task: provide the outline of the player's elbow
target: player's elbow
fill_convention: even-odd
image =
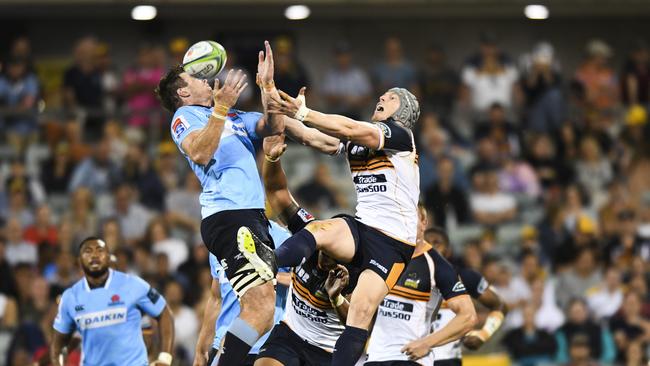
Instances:
[[[462,333],[465,334],[472,330],[476,327],[478,320],[476,312],[473,306],[472,306],[465,309],[464,310],[460,315],[462,316],[463,320],[462,325],[463,323],[463,328]]]
[[[188,152],[188,155],[192,161],[199,165],[205,166],[206,165],[210,162],[211,158],[211,156],[205,153],[196,151],[191,151],[193,152]]]

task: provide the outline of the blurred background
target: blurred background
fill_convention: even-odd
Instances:
[[[138,274],[164,293],[176,316],[176,365],[190,365],[211,279],[206,250],[200,240],[199,184],[169,137],[169,119],[152,92],[166,68],[180,61],[188,46],[206,38],[221,42],[228,51],[228,68],[243,68],[254,78],[257,53],[268,38],[275,52],[275,81],[279,88],[293,95],[305,84],[310,107],[359,119],[368,119],[378,96],[393,85],[408,88],[418,96],[423,112],[415,135],[420,155],[421,199],[430,214],[430,222],[450,230],[456,262],[481,271],[512,308],[503,328],[472,360],[479,365],[643,365],[648,360],[650,335],[650,149],[648,115],[650,101],[650,2],[643,0],[551,0],[533,4],[518,0],[312,0],[298,6],[275,0],[160,1],[138,4],[132,1],[86,0],[0,0],[0,329],[0,365],[23,366],[45,358],[58,294],[81,277],[76,261],[76,244],[87,235],[101,235],[113,251],[117,269]],[[318,217],[354,211],[355,197],[344,160],[320,156],[293,143],[283,159],[291,187],[300,202]],[[250,86],[237,103],[241,110],[261,110],[257,88]],[[142,326],[149,338],[156,338],[155,321]]]

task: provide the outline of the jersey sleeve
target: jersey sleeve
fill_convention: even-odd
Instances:
[[[401,151],[413,151],[413,142],[410,131],[389,119],[389,120],[377,123],[380,130],[380,144],[378,150],[385,150],[385,149]]]
[[[300,207],[297,212],[290,218],[287,226],[290,232],[294,234],[301,230],[310,222],[315,220],[314,216],[304,209]]]
[[[461,268],[457,270],[460,277],[466,288],[466,290],[471,297],[476,298],[480,297],[485,291],[489,285],[488,281],[479,273],[473,270],[465,268]]]
[[[434,275],[436,286],[440,291],[445,300],[461,295],[466,295],[467,293],[465,286],[460,277],[452,265],[436,251],[433,248],[429,253],[434,263],[435,268]]]
[[[166,301],[159,292],[142,279],[133,275],[131,279],[132,280],[135,293],[137,294],[137,298],[136,303],[139,309],[140,309],[145,313],[153,317],[158,317],[161,313],[166,305]]]
[[[219,280],[219,273],[222,269],[222,267],[218,260],[214,254],[210,253],[209,256],[209,262],[211,274],[212,278],[215,279]]]
[[[185,154],[181,146],[182,142],[190,133],[203,127],[203,124],[196,115],[192,113],[188,108],[181,107],[174,115],[172,121],[170,128],[171,135],[173,140],[183,154]]]
[[[242,120],[244,124],[246,131],[248,135],[251,140],[259,140],[260,138],[256,131],[258,124],[259,120],[264,116],[258,112],[238,112],[239,116]]]
[[[70,290],[66,290],[61,297],[58,308],[58,311],[53,323],[53,328],[60,333],[65,334],[69,334],[73,332],[76,326],[74,319],[71,315],[70,308],[72,305],[70,297]]]

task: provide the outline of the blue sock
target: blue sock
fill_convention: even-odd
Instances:
[[[367,330],[350,326],[346,326],[345,329],[338,339],[335,346],[335,350],[332,357],[332,361],[331,365],[342,366],[354,366],[361,356],[368,338],[368,332]]]
[[[276,256],[276,260],[278,267],[295,267],[300,265],[305,258],[309,258],[316,250],[316,242],[312,233],[305,229],[302,229],[284,242],[284,243],[275,250]]]
[[[242,364],[253,346],[257,341],[260,336],[257,331],[246,322],[240,318],[236,318],[231,325],[225,337],[223,347],[223,351],[218,360],[217,366],[229,366]]]

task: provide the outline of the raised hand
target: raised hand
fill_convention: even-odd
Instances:
[[[264,138],[263,143],[263,149],[264,153],[268,159],[274,161],[278,159],[285,151],[287,146],[284,142],[285,142],[284,133],[277,135],[272,135]]]
[[[338,264],[336,269],[330,270],[327,278],[324,285],[330,299],[333,299],[340,295],[343,290],[349,283],[349,273],[346,267],[342,265]]]
[[[259,51],[258,58],[258,63],[257,72],[258,82],[261,83],[261,86],[268,86],[272,85],[274,76],[274,63],[272,50],[269,41],[264,42],[265,47],[265,51]]]
[[[303,86],[300,90],[299,95],[295,98],[292,97],[280,90],[279,91],[280,99],[275,98],[270,101],[268,107],[269,113],[276,114],[282,114],[290,117],[295,118],[296,114],[300,109],[300,108],[305,102],[305,91],[307,89]]]
[[[237,70],[235,73],[231,68],[228,73],[222,87],[220,88],[220,83],[219,79],[215,79],[215,85],[213,89],[213,98],[215,106],[221,106],[229,108],[235,105],[242,92],[249,84],[245,82],[246,76],[241,70]]]

